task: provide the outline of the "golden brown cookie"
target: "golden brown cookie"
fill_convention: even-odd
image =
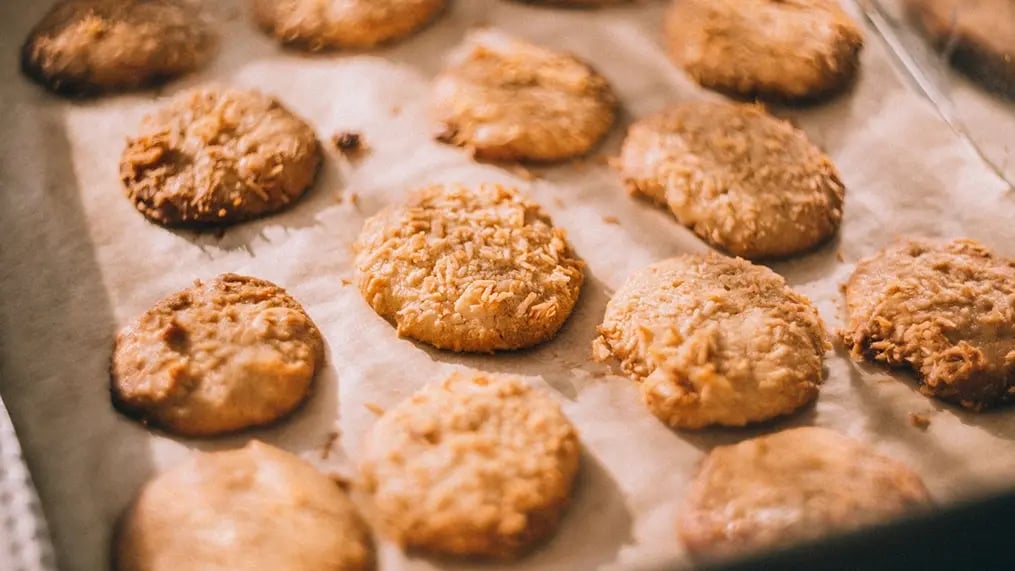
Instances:
[[[270,423],[290,413],[306,398],[317,369],[323,364],[324,350],[322,335],[301,306],[282,289],[265,280],[225,273],[209,282],[196,281],[194,286],[163,299],[119,332],[116,338],[111,367],[111,389],[114,405],[126,414],[176,434],[188,436],[209,436]]]
[[[152,221],[169,226],[218,227],[269,214],[284,209],[302,196],[314,180],[321,161],[321,149],[312,128],[273,98],[255,91],[224,88],[201,88],[179,94],[159,110],[145,118],[136,137],[129,139],[121,159],[120,175],[128,197],[142,213]]]
[[[790,413],[815,399],[822,379],[823,353],[830,348],[821,319],[809,300],[788,288],[783,278],[765,267],[711,253],[706,255],[685,255],[658,262],[631,276],[609,302],[592,351],[596,360],[616,359],[625,373],[640,384],[643,399],[652,413],[672,427],[694,429],[712,425],[740,426]]]
[[[554,227],[547,213],[516,190],[493,183],[472,188],[461,186],[432,186],[412,193],[404,205],[391,205],[367,221],[355,245],[359,289],[366,300],[377,313],[397,326],[398,334],[453,351],[489,352],[522,348],[543,342],[553,337],[570,314],[578,298],[583,280],[583,265],[568,242],[564,230]]]
[[[909,15],[937,48],[944,51],[956,66],[988,87],[1011,98],[1015,98],[1015,3],[1011,0],[906,0],[905,5]]]
[[[514,557],[554,532],[571,495],[573,481],[579,466],[580,445],[574,428],[552,399],[515,378],[454,375],[443,382],[429,385],[384,414],[371,429],[366,441],[362,471],[386,533],[404,547],[457,556]]]
[[[842,217],[845,190],[834,164],[799,130],[787,122],[768,115],[761,106],[718,102],[687,102],[641,120],[631,125],[617,164],[628,191],[669,207],[678,220],[711,244],[733,254],[754,259],[786,256],[806,251],[827,240],[837,231]]]
[[[571,55],[555,52],[492,30],[472,32],[452,55],[448,66],[434,82],[434,114],[439,124],[438,140],[469,148],[480,159],[510,161],[553,161],[584,155],[608,132],[615,119],[616,98],[608,82],[585,63]]]
[[[900,515],[928,504],[930,500],[920,477],[901,462],[885,457],[863,444],[824,428],[802,427],[747,440],[734,445],[717,447],[708,455],[693,482],[678,524],[678,535],[692,555],[699,557],[728,556],[819,537],[828,533],[856,528]]]
[[[946,244],[911,240],[900,242],[859,263],[846,285],[847,324],[840,334],[856,359],[864,358],[891,366],[911,368],[922,382],[921,392],[976,410],[1011,401],[1015,395],[1015,261],[1000,256],[974,240],[957,240]]]
[[[850,83],[858,71],[863,38],[859,27],[841,8],[836,0],[674,0],[665,20],[665,32],[671,58],[701,85],[739,97],[758,97],[790,101],[806,101],[824,97],[840,91]]]
[[[421,29],[445,9],[448,0],[248,0],[255,20],[259,26],[285,44],[312,51],[341,48],[367,48],[401,39]]]
[[[298,457],[258,441],[252,441],[241,449],[208,453],[199,452],[179,466],[149,481],[122,516],[113,548],[115,571],[220,571],[229,570],[264,571],[296,570],[367,571],[374,568],[374,553],[369,531],[348,497],[335,482]]]
[[[155,85],[201,67],[210,59],[216,43],[214,35],[201,18],[198,4],[184,0],[62,0],[57,2],[32,30],[22,47],[21,66],[26,75],[55,92],[68,95],[86,95]]]

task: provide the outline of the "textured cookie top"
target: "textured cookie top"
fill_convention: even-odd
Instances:
[[[710,102],[690,102],[677,105],[631,125],[618,164],[627,189],[669,207],[678,220],[710,243],[736,255],[752,258],[787,256],[811,248],[833,235],[841,222],[845,189],[831,160],[807,139],[806,134],[785,121],[769,116],[761,106]]]
[[[194,286],[163,299],[117,334],[111,369],[113,402],[125,413],[178,434],[197,436],[212,435],[271,422],[293,410],[304,399],[324,353],[322,335],[300,305],[282,289],[265,280],[227,273],[209,282],[196,281]]]
[[[373,548],[367,527],[344,492],[330,479],[293,454],[254,440],[239,450],[195,454],[188,461],[148,482],[120,521],[114,553],[116,571],[160,571],[177,569],[273,571],[292,569],[343,571],[365,571],[374,568]]]
[[[708,455],[692,485],[678,523],[678,534],[691,553],[700,556],[724,556],[794,542],[877,522],[929,503],[927,492],[919,476],[902,463],[883,456],[861,443],[824,428],[803,427],[748,440],[735,445],[718,447]]]
[[[286,44],[314,51],[331,48],[367,48],[402,38],[423,27],[446,7],[446,0],[248,0],[255,21],[265,30]]]
[[[745,97],[756,96],[787,100],[805,100],[820,97],[842,89],[856,75],[863,39],[859,28],[841,8],[836,0],[674,0],[664,23],[670,55],[687,73],[704,86]]]
[[[448,66],[436,79],[434,87],[434,114],[440,125],[439,140],[471,148],[477,157],[496,160],[552,161],[582,155],[604,136],[614,122],[616,98],[608,82],[585,63],[570,55],[549,50],[492,30],[472,32],[452,55]]]
[[[397,325],[399,334],[450,350],[485,352],[529,346],[551,338],[571,313],[583,282],[582,262],[576,257],[562,229],[556,228],[542,208],[514,189],[492,184],[471,188],[460,186],[432,186],[412,193],[405,204],[389,206],[367,221],[355,245],[359,288],[365,299],[381,316]]]
[[[77,95],[93,94],[105,91],[135,88],[158,83],[199,67],[211,57],[215,43],[214,36],[201,19],[196,5],[186,0],[65,0],[56,3],[30,33],[22,48],[22,69],[27,75],[56,92]]]
[[[738,426],[792,412],[815,398],[822,378],[822,356],[829,346],[820,317],[808,300],[787,287],[784,280],[769,269],[741,260],[712,254],[682,256],[658,262],[631,276],[609,302],[592,354],[598,360],[616,359],[625,373],[641,384],[643,398],[654,415],[675,428],[699,428],[714,424]]]
[[[904,241],[891,246],[874,256],[860,262],[846,285],[847,324],[840,334],[856,358],[864,357],[890,365],[911,367],[921,380],[923,392],[978,410],[1011,400],[1015,394],[1015,261],[1000,256],[974,240],[958,240],[948,243]]]
[[[553,532],[563,508],[568,502],[579,463],[579,441],[575,430],[554,401],[515,378],[453,376],[443,382],[429,385],[384,414],[371,429],[366,442],[362,471],[387,533],[402,545],[446,554],[511,557]]]
[[[321,161],[321,151],[312,128],[273,98],[255,91],[225,88],[201,88],[179,94],[163,107],[143,120],[139,135],[129,139],[121,160],[120,175],[128,196],[148,219],[167,225],[218,226],[260,216],[282,209],[301,196],[313,181]]]

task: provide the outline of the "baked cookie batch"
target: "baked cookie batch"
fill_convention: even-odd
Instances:
[[[682,102],[633,122],[614,165],[627,192],[658,204],[720,253],[688,254],[657,262],[630,276],[608,303],[591,352],[594,360],[614,363],[639,386],[647,410],[676,430],[739,427],[794,413],[818,398],[830,338],[815,307],[771,269],[749,261],[794,256],[818,247],[838,233],[846,192],[834,163],[799,129],[752,102]],[[510,558],[522,555],[557,530],[581,468],[579,435],[551,394],[516,378],[473,372],[435,381],[380,416],[366,438],[358,487],[369,496],[371,522],[400,546],[444,556]],[[421,186],[367,220],[354,246],[357,285],[366,303],[402,336],[443,350],[488,353],[520,349],[551,341],[580,301],[585,263],[542,207],[516,188],[494,184]],[[325,342],[308,312],[279,286],[257,278],[225,273],[168,296],[118,332],[110,365],[112,405],[145,425],[184,437],[210,437],[281,421],[308,398],[324,361]],[[113,551],[115,569],[372,569],[376,560],[369,527],[346,491],[296,456],[254,440],[241,449],[199,454],[146,484],[118,524]],[[968,239],[947,243],[904,240],[859,263],[845,287],[846,323],[839,336],[855,357],[913,370],[925,393],[977,411],[1015,399],[1015,263]],[[205,86],[179,93],[144,120],[123,151],[118,169],[126,196],[143,216],[164,227],[220,228],[288,208],[313,185],[323,154],[313,127],[266,94],[224,86]],[[928,493],[914,471],[845,436],[808,426],[755,438],[709,452],[687,496],[676,533],[694,557],[735,554],[851,528],[929,505]],[[436,138],[490,161],[556,162],[587,155],[616,122],[618,98],[607,79],[581,59],[492,30],[469,34],[434,82],[431,96]],[[672,59],[700,84],[735,97],[795,102],[828,98],[848,86],[859,70],[860,30],[834,0],[675,0],[663,26]],[[58,94],[91,95],[158,84],[207,64],[218,40],[188,0],[61,0],[32,31],[22,49],[22,67],[27,75]],[[252,18],[265,32],[297,50],[360,49],[399,40],[427,25],[447,7],[444,0],[249,0]],[[938,2],[915,2],[931,28]],[[610,1],[533,2],[589,6]]]

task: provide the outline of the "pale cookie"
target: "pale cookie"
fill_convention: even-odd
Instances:
[[[201,18],[198,4],[184,0],[62,0],[57,2],[32,30],[22,47],[21,64],[23,72],[34,80],[55,92],[70,95],[86,95],[155,85],[203,66],[212,56],[216,42],[214,35]]]
[[[665,20],[665,32],[671,58],[700,84],[735,96],[772,98],[776,100],[805,101],[824,97],[843,90],[854,79],[860,64],[859,54],[863,44],[860,28],[841,8],[836,0],[674,0]]]
[[[786,286],[784,279],[765,267],[711,253],[707,255],[685,255],[658,262],[631,276],[609,302],[592,351],[596,360],[616,359],[625,373],[640,384],[643,399],[653,414],[673,428],[696,429],[711,425],[741,426],[790,413],[815,399],[822,379],[823,353],[830,348],[821,319],[809,301]]]
[[[367,221],[355,245],[359,289],[370,306],[380,315],[397,326],[398,334],[444,349],[479,352],[516,349],[538,344],[553,337],[573,310],[584,280],[583,267],[567,240],[565,231],[555,227],[543,209],[514,189],[492,184],[469,188],[462,186],[432,186],[412,193],[405,204],[389,206]]]
[[[716,448],[708,455],[693,482],[677,527],[678,535],[692,555],[699,557],[729,556],[816,538],[834,532],[845,531],[886,520],[925,506],[931,502],[920,477],[901,462],[882,456],[868,446],[824,428],[803,427]]]
[[[462,46],[451,55],[449,66],[436,78],[433,96],[434,114],[440,126],[438,137],[441,141],[469,148],[477,158],[492,160],[554,161],[586,154],[608,131],[615,120],[617,100],[608,81],[579,59],[567,54],[555,52],[491,30],[470,33]]]
[[[342,48],[368,48],[402,39],[421,29],[445,9],[448,0],[248,0],[254,19],[260,27],[278,39],[281,43],[312,51]]]
[[[290,413],[304,400],[324,356],[323,336],[301,306],[282,289],[264,280],[225,273],[210,282],[196,281],[193,287],[164,298],[117,334],[111,367],[111,389],[114,405],[126,414],[181,436],[209,436],[270,423]]]
[[[113,548],[113,568],[117,571],[280,571],[284,570],[331,571],[366,571],[374,569],[374,552],[368,529],[352,502],[335,482],[295,455],[253,440],[241,449],[208,453],[199,452],[179,466],[149,481],[123,514]]]
[[[255,91],[219,88],[203,88],[180,93],[158,111],[146,117],[137,136],[129,139],[121,159],[120,175],[128,197],[142,213],[152,221],[169,226],[216,227],[266,215],[284,209],[302,196],[314,180],[321,161],[321,150],[312,128],[273,98]]]
[[[840,334],[855,357],[912,369],[922,383],[921,392],[977,410],[1011,401],[1015,395],[1015,261],[1000,256],[974,240],[957,240],[946,244],[917,241],[900,242],[859,263],[846,285],[847,324]]]
[[[907,12],[938,49],[945,52],[954,65],[988,87],[1011,98],[1015,98],[1015,0],[905,0]]]
[[[711,244],[730,253],[752,259],[782,257],[806,251],[829,239],[840,228],[845,188],[832,161],[808,140],[804,132],[766,113],[761,106],[715,102],[687,102],[641,120],[631,125],[617,165],[628,191],[669,207],[679,222]]]
[[[580,445],[576,431],[555,402],[518,379],[455,375],[440,383],[429,385],[379,418],[366,439],[362,472],[386,533],[404,547],[457,556],[514,557],[553,533],[572,493],[573,482],[579,466]]]

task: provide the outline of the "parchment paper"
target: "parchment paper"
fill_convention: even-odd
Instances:
[[[492,0],[459,0],[440,22],[405,43],[371,53],[306,56],[284,51],[254,29],[237,2],[208,2],[222,30],[222,51],[211,68],[154,92],[72,103],[47,94],[17,74],[17,45],[46,7],[25,1],[3,4],[2,25],[0,176],[0,297],[0,388],[23,443],[50,524],[60,566],[70,570],[106,569],[110,534],[115,518],[145,480],[197,450],[230,448],[256,437],[302,455],[328,470],[348,474],[359,457],[362,437],[376,417],[367,407],[389,407],[422,386],[463,367],[517,374],[553,391],[581,432],[586,452],[574,502],[554,540],[514,566],[527,569],[619,569],[685,561],[673,529],[685,485],[710,447],[794,425],[817,424],[843,431],[913,465],[941,503],[1006,484],[1015,468],[1015,417],[1010,410],[976,415],[920,396],[910,378],[852,364],[839,346],[827,356],[827,379],[816,405],[782,421],[747,430],[670,431],[646,411],[632,382],[589,362],[590,343],[609,296],[629,274],[658,259],[706,247],[662,210],[627,197],[611,169],[595,160],[537,170],[533,182],[498,167],[473,163],[463,152],[432,142],[425,109],[428,81],[440,67],[443,56],[469,28],[484,23],[587,58],[613,82],[624,104],[624,118],[598,153],[615,155],[628,122],[678,100],[713,96],[694,86],[668,62],[661,47],[661,2],[648,2],[597,11],[554,10]],[[506,181],[525,187],[547,208],[588,263],[588,279],[576,312],[556,339],[534,350],[493,356],[445,354],[397,337],[392,327],[368,309],[353,285],[350,246],[365,218],[421,183],[436,181]],[[109,405],[107,365],[115,330],[166,294],[226,271],[248,273],[277,282],[300,300],[323,331],[329,348],[327,365],[306,408],[275,427],[215,440],[190,441],[153,433],[115,413]],[[899,234],[979,238],[1008,256],[1015,255],[1014,200],[1006,187],[903,80],[877,36],[868,29],[861,81],[852,92],[822,106],[776,112],[792,117],[837,163],[848,188],[841,238],[812,254],[772,266],[814,300],[832,331],[841,324],[838,288],[858,259],[873,253]],[[322,141],[338,130],[361,130],[373,152],[354,164],[331,153],[312,192],[286,213],[233,228],[221,236],[170,231],[146,222],[123,196],[116,170],[124,141],[162,97],[210,80],[263,89],[312,122]],[[382,539],[381,569],[499,568],[408,557]],[[907,422],[909,413],[926,413],[932,422],[925,432]]]

